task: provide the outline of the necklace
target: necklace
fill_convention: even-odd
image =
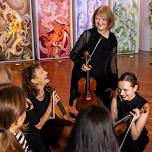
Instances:
[[[97,30],[103,37],[108,38],[109,37],[109,33],[111,33],[107,30],[105,31],[101,31],[97,29]]]

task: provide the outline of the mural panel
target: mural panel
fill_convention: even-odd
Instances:
[[[39,46],[37,52],[38,50],[38,58],[40,59],[53,58],[59,59],[57,58],[67,58],[69,55],[71,47],[70,34],[70,20],[71,22],[70,13],[70,4],[71,0],[36,0],[36,7],[37,11],[36,12],[38,17],[37,21],[38,27],[38,43],[37,43]]]
[[[0,61],[15,61],[28,60],[33,59],[33,49],[32,51],[33,45],[32,33],[31,18],[30,1],[28,0],[16,0],[14,1],[10,0],[6,0],[4,1],[0,1]]]
[[[115,15],[115,23],[114,32],[117,38],[118,42],[118,53],[134,53],[138,52],[138,48],[139,22],[139,1],[137,0],[113,0],[112,3],[113,11]]]

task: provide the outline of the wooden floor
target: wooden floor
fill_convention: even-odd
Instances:
[[[150,141],[144,152],[151,152],[152,146],[152,95],[152,65],[149,64],[152,62],[152,54],[149,52],[142,52],[142,50],[139,54],[127,55],[118,55],[118,63],[119,75],[120,75],[124,72],[128,71],[130,72],[134,72],[138,78],[140,83],[140,87],[139,92],[142,96],[146,98],[150,104],[150,114],[146,126],[149,132]],[[48,71],[48,75],[50,79],[50,82],[54,84],[59,95],[63,101],[68,102],[69,96],[70,83],[71,75],[72,63],[69,59],[65,59],[63,60],[58,60],[38,61],[23,62],[18,65],[14,63],[8,64],[10,63],[4,63],[7,65],[12,69],[14,76],[13,83],[17,84],[21,86],[21,72],[24,67],[35,62],[40,62],[43,68]]]

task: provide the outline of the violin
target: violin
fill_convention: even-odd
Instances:
[[[98,105],[100,104],[98,99],[95,94],[96,86],[96,80],[94,78],[90,78],[90,71],[86,71],[86,78],[84,78],[84,77],[79,80],[78,83],[78,91],[79,91],[81,95],[80,96],[77,100],[76,104],[76,108],[79,112],[82,109],[87,107],[88,106],[93,104],[94,105]],[[85,51],[84,54],[86,64],[87,64],[89,59],[89,55],[88,51]]]
[[[70,120],[68,121],[74,122],[74,118],[71,117],[71,113],[76,116],[77,115],[77,111],[72,107],[68,104],[66,103],[64,103],[60,100],[56,103],[55,104],[53,100],[54,106],[52,107],[56,107],[55,108],[54,112],[56,117],[60,119],[61,119]],[[47,86],[47,90],[50,92],[51,96],[53,95],[53,91],[55,91],[55,87],[53,86]]]
[[[72,110],[72,107],[66,103],[62,103],[61,101],[58,101],[57,105],[55,107],[55,114],[58,118],[68,120],[72,122],[76,121],[75,120],[72,116],[71,118],[71,112],[76,118],[77,112],[74,111],[76,110]]]
[[[119,130],[121,128],[122,130],[122,127],[123,126],[123,128],[126,128],[125,129],[125,133],[122,141],[119,148],[119,151],[121,151],[123,145],[130,130],[135,116],[134,115],[133,117],[131,114],[128,115],[122,119],[126,120],[124,119],[128,117],[129,118],[129,116],[130,115],[131,118],[132,117],[132,119],[129,124],[129,126],[125,127],[124,126],[124,125],[121,125],[121,127],[120,128],[118,127]],[[140,109],[140,113],[146,113],[147,111],[146,107],[142,107],[142,109]],[[115,125],[116,126],[123,120],[119,120],[121,121],[116,122]],[[116,132],[118,133],[117,130]],[[131,119],[129,119],[127,119],[129,120]],[[126,129],[127,127],[127,131]],[[134,113],[134,112],[133,111],[133,113]],[[120,134],[120,131],[119,132]]]
[[[126,132],[127,129],[130,123],[130,118],[132,118],[132,116],[133,115],[129,114],[120,120],[114,123],[116,124],[114,124],[116,135],[119,136]],[[146,107],[143,107],[140,109],[140,113],[146,113],[147,111]]]

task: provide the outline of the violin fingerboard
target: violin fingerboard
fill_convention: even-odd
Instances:
[[[63,116],[67,114],[67,113],[61,102],[62,101],[58,101],[58,103],[57,103],[63,115]]]

